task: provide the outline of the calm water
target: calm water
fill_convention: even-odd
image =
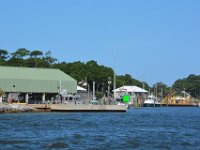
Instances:
[[[0,114],[0,149],[6,150],[23,149],[92,149],[96,150],[109,149],[155,149],[183,149],[200,150],[200,108],[141,108],[139,109],[131,109],[126,113],[30,113],[8,114]]]

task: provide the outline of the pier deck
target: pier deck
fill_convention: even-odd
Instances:
[[[74,104],[51,104],[51,111],[69,112],[126,112],[127,109],[126,106],[110,105],[92,105],[76,104],[78,105]]]
[[[169,106],[167,107],[200,107],[199,104],[161,104],[161,106],[165,107]]]
[[[65,112],[126,112],[127,108],[127,106],[119,105],[94,105],[78,104],[28,104],[26,105],[34,108],[38,110],[50,111]]]

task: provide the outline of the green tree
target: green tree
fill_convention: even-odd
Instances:
[[[43,52],[38,50],[35,50],[31,52],[30,55],[31,58],[37,58],[38,56],[42,56],[43,54]]]
[[[194,97],[196,98],[200,98],[200,75],[194,75],[192,74],[187,77],[188,78],[179,79],[173,84],[173,88],[178,89],[182,91],[184,91],[184,90],[189,93]]]
[[[37,66],[47,67],[48,66],[48,62],[47,64],[44,59],[40,58],[43,54],[44,53],[38,50],[33,50],[35,51],[30,52],[30,59],[29,57],[26,61],[26,66],[29,67],[39,67]],[[42,66],[41,64],[42,62]]]
[[[8,57],[8,51],[6,50],[0,49],[0,59],[5,61]]]
[[[133,78],[132,77],[130,74],[124,74],[126,75],[117,76],[116,80],[117,78],[117,87],[119,87],[125,85],[133,85],[143,88],[143,86],[144,84],[145,87],[144,88],[147,89],[149,88],[149,85],[147,83],[143,82],[142,82]]]
[[[25,57],[30,55],[30,51],[24,48],[19,48],[18,50],[12,53],[11,54],[13,58],[19,58],[23,59]]]
[[[150,91],[155,91],[157,88],[157,91],[158,97],[162,98],[162,97],[166,96],[167,93],[169,89],[167,85],[161,82],[157,82],[157,83],[153,85],[153,89]]]
[[[57,60],[57,59],[51,56],[52,51],[51,53],[51,51],[48,51],[45,53],[45,57],[42,58],[46,61],[46,63],[49,65],[45,67],[52,67],[52,66]]]
[[[104,92],[106,88],[107,90],[107,80],[109,76],[111,77],[113,76],[113,72],[112,68],[106,67],[102,65],[98,65],[98,64],[96,61],[92,60],[85,63],[79,61],[71,63],[61,62],[63,63],[58,63],[53,65],[54,68],[58,68],[62,70],[64,72],[68,74],[74,78],[79,82],[77,83],[82,83],[86,82],[86,79],[90,87],[90,89],[92,89],[93,81],[97,82],[96,83],[96,90],[98,91],[102,91],[102,88]]]
[[[26,64],[26,61],[24,59],[20,58],[13,58],[13,57],[9,59],[7,63],[8,66],[22,66],[20,67],[24,66],[25,68]]]

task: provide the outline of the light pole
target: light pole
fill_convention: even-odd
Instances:
[[[90,101],[90,87],[89,83],[87,83],[88,91],[88,101]]]
[[[112,82],[111,79],[112,81],[111,77],[108,77],[108,95],[109,105],[110,103],[110,86]]]
[[[93,81],[93,100],[96,100],[95,91],[95,81]]]

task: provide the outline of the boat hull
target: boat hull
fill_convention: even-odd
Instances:
[[[143,107],[160,107],[162,105],[158,104],[143,104]]]

